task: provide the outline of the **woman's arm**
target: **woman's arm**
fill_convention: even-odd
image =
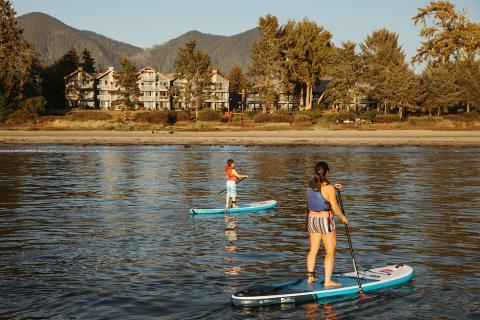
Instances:
[[[327,185],[322,187],[326,189],[327,197],[327,199],[329,202],[331,206],[333,212],[341,219],[343,223],[348,224],[348,219],[344,214],[338,203],[336,193],[335,187],[332,185]]]

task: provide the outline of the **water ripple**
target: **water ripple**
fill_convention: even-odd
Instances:
[[[287,319],[386,318],[391,319],[422,318],[480,318],[480,270],[478,262],[480,258],[480,165],[479,148],[436,147],[303,147],[181,146],[41,146],[1,146],[0,151],[0,252],[2,259],[0,266],[0,318],[30,319],[35,318],[129,319],[134,318],[187,319]],[[229,300],[231,293],[248,286],[304,276],[308,237],[304,230],[305,184],[311,178],[313,163],[323,159],[332,166],[331,179],[344,185],[343,198],[351,223],[352,239],[360,268],[402,263],[415,267],[415,278],[409,284],[370,294],[365,298],[296,305],[285,305],[252,309],[231,307]],[[234,158],[241,173],[248,173],[251,177],[238,186],[240,202],[274,199],[279,201],[278,208],[264,212],[224,216],[188,216],[189,207],[222,206],[224,199],[216,193],[224,188],[223,165],[228,158]],[[338,224],[336,271],[352,270],[350,253],[342,225]],[[321,257],[316,267],[321,270]]]

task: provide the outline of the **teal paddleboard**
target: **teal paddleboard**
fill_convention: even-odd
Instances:
[[[308,284],[306,278],[304,278],[294,281],[274,284],[265,286],[255,286],[238,292],[232,295],[231,301],[234,305],[241,306],[260,306],[289,303],[300,303],[320,300],[320,299],[354,295],[359,294],[359,288],[357,282],[357,276],[355,272],[337,274],[332,276],[332,280],[343,283],[340,287],[325,288],[322,280]],[[391,265],[359,272],[361,284],[363,292],[370,292],[397,285],[407,282],[413,277],[413,270],[410,266],[404,265]]]
[[[266,201],[256,202],[254,203],[242,204],[238,207],[234,208],[228,208],[227,210],[224,208],[217,208],[209,209],[193,208],[189,210],[190,214],[221,214],[225,213],[232,214],[245,212],[249,212],[265,210],[273,208],[277,205],[277,201],[273,200]]]

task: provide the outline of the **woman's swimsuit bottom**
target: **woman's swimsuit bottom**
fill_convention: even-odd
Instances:
[[[307,227],[310,234],[314,233],[327,234],[332,233],[335,229],[335,224],[332,212],[323,211],[319,212],[309,213],[308,218],[308,223]]]

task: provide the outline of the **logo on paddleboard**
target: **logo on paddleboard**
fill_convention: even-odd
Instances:
[[[293,303],[295,302],[295,298],[293,297],[282,297],[280,302],[283,303]]]
[[[380,272],[384,273],[389,274],[393,272],[394,272],[394,270],[388,269],[383,269],[378,272]]]

